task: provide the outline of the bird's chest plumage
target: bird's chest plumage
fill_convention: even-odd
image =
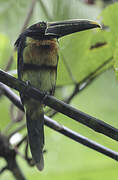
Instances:
[[[56,66],[58,62],[57,55],[58,57],[58,44],[56,40],[42,40],[40,41],[36,40],[32,40],[30,43],[30,39],[26,46],[23,53],[23,58],[25,63],[30,63],[40,65],[45,65]]]
[[[31,68],[23,71],[22,75],[22,79],[25,81],[30,81],[33,86],[41,90],[42,91],[50,92],[50,94],[52,94],[54,90],[56,81],[56,75],[58,60],[58,45],[56,41],[57,40],[47,40],[43,41],[31,40],[29,38],[29,41],[24,49],[23,54],[23,63],[26,64],[30,64],[30,66]],[[34,66],[32,65],[36,65],[38,67],[33,69]]]

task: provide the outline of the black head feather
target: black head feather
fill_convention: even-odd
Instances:
[[[18,47],[20,42],[23,41],[21,42],[25,41],[26,37],[30,37],[37,40],[46,40],[54,38],[58,38],[56,34],[52,33],[47,33],[48,23],[43,21],[35,24],[34,24],[28,28],[22,33],[20,35],[16,41],[15,44],[16,47]]]

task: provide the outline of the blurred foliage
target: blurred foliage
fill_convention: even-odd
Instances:
[[[118,80],[118,42],[116,45],[116,48],[114,52],[114,68],[117,80]]]
[[[118,3],[115,3],[107,7],[100,13],[101,9],[95,5],[89,6],[83,3],[79,0],[46,0],[42,1],[44,4],[44,8],[40,0],[38,0],[36,5],[29,25],[37,22],[41,20],[53,21],[60,20],[78,18],[85,18],[97,20],[104,24],[103,30],[91,30],[74,34],[61,39],[59,42],[60,48],[60,57],[57,80],[57,85],[68,85],[65,91],[63,91],[63,96],[68,94],[71,90],[73,79],[78,82],[82,81],[86,77],[107,61],[114,59],[114,61],[111,61],[97,72],[97,75],[111,67],[114,63],[117,79],[118,77],[118,42]],[[72,141],[63,136],[58,134],[47,128],[45,128],[46,143],[45,147],[48,151],[45,157],[45,170],[41,173],[36,170],[36,168],[29,168],[27,164],[20,158],[18,158],[21,168],[24,172],[28,180],[37,179],[47,180],[58,179],[62,179],[94,180],[94,179],[98,180],[102,179],[106,180],[116,179],[118,174],[117,170],[118,166],[118,163],[98,153]],[[72,100],[72,105],[85,112],[99,118],[116,127],[118,127],[117,117],[118,113],[117,109],[118,103],[118,88],[113,71],[111,69],[96,79],[92,84],[76,97]],[[32,1],[26,0],[0,0],[0,21],[1,25],[0,32],[0,66],[4,69],[12,52],[14,42],[17,38],[23,24],[29,8]],[[71,121],[71,120],[63,115],[59,114],[55,117],[55,120],[80,133],[104,145],[117,151],[117,143],[107,138],[92,131],[86,127]],[[0,100],[0,128],[2,132],[10,121],[10,113],[9,109],[10,103],[4,96]],[[13,178],[10,173],[7,171],[0,176],[1,180],[7,179],[12,180]],[[66,63],[71,71],[73,78],[70,75],[67,70]],[[16,58],[14,58],[14,67],[16,63]],[[0,168],[3,165],[1,161]],[[96,46],[101,43],[101,46]],[[23,151],[22,147],[21,151]]]
[[[9,37],[7,35],[0,33],[0,65],[3,69],[4,68],[9,57],[11,53],[11,46]]]

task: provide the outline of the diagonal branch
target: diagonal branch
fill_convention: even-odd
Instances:
[[[35,88],[31,86],[27,85],[28,84],[15,78],[1,70],[0,71],[0,81],[5,84],[27,95],[28,96],[40,101],[43,101],[45,105],[46,105],[54,109],[79,122],[83,124],[97,132],[101,133],[117,141],[118,141],[118,129],[117,129],[106,123],[87,114],[82,112],[71,106],[59,100],[52,96],[46,95]]]
[[[83,136],[78,133],[77,133],[66,127],[61,125],[55,121],[50,118],[46,116],[45,117],[45,125],[46,125],[51,128],[52,128],[56,131],[72,139],[77,142],[97,151],[109,157],[110,157],[115,160],[118,161],[118,152],[116,152],[99,144]]]
[[[63,102],[69,103],[70,103],[70,102],[72,99],[74,97],[88,86],[93,82],[94,79],[95,81],[95,77],[96,79],[99,72],[100,70],[106,66],[112,61],[113,57],[111,57],[104,62],[104,63],[99,66],[92,72],[87,76],[80,81],[80,82],[75,85],[75,88],[71,95],[72,96],[70,96]],[[100,72],[101,74],[102,72],[103,71]]]
[[[10,99],[10,101],[14,103],[14,106],[15,104],[18,108],[19,106],[19,110],[20,108],[23,112],[24,109],[21,102],[20,101],[20,97],[15,94],[10,88],[2,83],[0,83],[0,88],[5,95],[6,96]]]
[[[46,126],[60,133],[73,140],[90,148],[96,150],[96,151],[101,153],[113,159],[118,161],[118,153],[97,143],[77,133],[62,125],[61,125],[55,121],[50,118],[46,116],[44,116],[45,121],[44,121]],[[16,106],[21,110],[24,111],[23,107],[21,107],[21,101],[19,100],[19,96],[15,95],[15,97],[9,98],[9,96],[6,96],[11,100],[12,98],[12,100],[16,99],[15,102],[18,101],[17,102]],[[14,134],[19,131],[23,130],[26,126],[25,122],[24,124],[19,127],[13,132],[10,134],[9,138]],[[15,93],[12,93],[12,95],[13,97]],[[14,104],[14,101],[12,101],[13,102]],[[11,97],[11,94],[10,95]]]

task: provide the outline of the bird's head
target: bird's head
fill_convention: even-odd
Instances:
[[[57,39],[62,37],[73,33],[90,29],[96,28],[100,28],[101,26],[96,22],[89,20],[84,20],[77,19],[73,20],[69,20],[54,22],[42,22],[44,21],[35,24],[26,29],[20,36],[20,37],[16,42],[16,47],[18,44],[19,39],[22,39],[22,37],[30,37],[36,40],[48,40],[56,38]]]

